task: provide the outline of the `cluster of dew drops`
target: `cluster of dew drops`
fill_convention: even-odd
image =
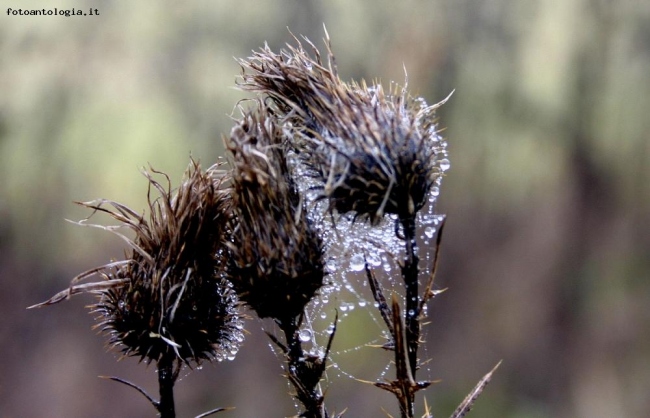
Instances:
[[[234,360],[244,340],[244,321],[238,313],[236,308],[237,302],[237,298],[236,294],[232,288],[232,284],[226,281],[222,281],[224,287],[220,291],[221,297],[225,299],[223,303],[227,306],[228,311],[226,316],[227,322],[225,325],[229,330],[216,348],[215,353],[215,359],[219,362],[226,360],[230,361]]]
[[[377,225],[372,226],[367,222],[355,222],[352,215],[332,215],[327,209],[326,201],[318,199],[318,184],[300,159],[290,151],[287,162],[307,210],[309,219],[319,232],[325,247],[326,284],[307,307],[303,325],[299,333],[299,338],[305,345],[310,355],[324,357],[328,340],[335,328],[334,324],[335,310],[338,315],[337,330],[345,327],[345,320],[356,308],[368,315],[377,327],[376,339],[362,344],[331,351],[328,360],[339,376],[356,377],[342,369],[337,362],[337,357],[360,350],[371,345],[384,344],[389,337],[368,286],[365,270],[366,264],[376,274],[387,298],[393,293],[403,300],[404,294],[398,263],[404,256],[404,241],[396,236],[396,215],[387,214]],[[429,133],[430,145],[435,148],[437,177],[429,191],[428,202],[417,214],[418,245],[420,260],[420,277],[421,283],[427,278],[432,266],[436,235],[445,215],[435,214],[435,204],[440,191],[442,176],[451,166],[447,156],[447,143],[432,126]],[[391,367],[388,363],[378,377],[382,379]],[[426,304],[422,314],[426,315]]]

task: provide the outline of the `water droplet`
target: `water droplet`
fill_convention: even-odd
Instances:
[[[385,255],[382,258],[383,266],[382,264],[383,269],[387,272],[391,271],[392,267],[390,258]]]
[[[328,334],[332,334],[334,331],[334,325],[332,324],[330,324],[326,330],[327,335]]]
[[[407,313],[409,317],[413,317],[415,315],[415,311],[411,309],[411,311],[410,309]]]
[[[449,170],[450,168],[450,161],[447,159],[445,158],[441,160],[440,159],[439,164],[440,168],[442,172]]]
[[[429,226],[424,229],[424,234],[427,236],[425,237],[431,238],[435,235],[436,229],[437,228]]]
[[[307,329],[304,329],[299,332],[299,337],[300,341],[305,342],[307,342],[311,340],[312,336],[312,331]]]
[[[439,187],[437,186],[432,186],[430,192],[431,196],[436,197],[439,195],[440,191]]]
[[[370,253],[367,258],[368,263],[373,266],[377,266],[381,265],[381,257],[376,252],[374,253]]]
[[[340,307],[340,309],[342,312],[346,312],[348,309],[348,305],[346,303],[342,303]]]
[[[363,300],[359,300],[358,305],[362,308],[366,306],[367,305],[367,301],[362,299]]]
[[[321,318],[324,319],[327,317],[327,313],[325,312],[321,312],[320,315]]]
[[[360,254],[354,254],[350,259],[350,269],[353,271],[361,271],[363,270],[365,266],[365,262],[363,256]]]

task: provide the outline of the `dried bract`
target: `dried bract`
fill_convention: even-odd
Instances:
[[[268,110],[260,102],[257,108],[251,111],[245,111],[242,118],[226,140],[226,146],[232,155],[233,173],[233,206],[235,215],[230,253],[229,277],[241,300],[247,304],[262,318],[269,317],[288,322],[298,317],[323,284],[324,271],[322,242],[305,215],[300,197],[289,175],[283,147],[283,133]]]
[[[327,39],[329,62],[326,68],[322,61],[319,52],[310,42],[315,58],[310,57],[301,44],[282,51],[278,54],[266,47],[247,60],[239,61],[244,71],[240,88],[268,95],[274,101],[279,121],[288,132],[287,137],[322,184],[322,197],[329,200],[330,208],[342,213],[352,212],[375,223],[386,214],[396,214],[401,218],[409,217],[422,208],[431,187],[447,168],[445,143],[440,136],[434,112],[443,102],[430,106],[422,99],[409,97],[405,88],[394,85],[387,92],[379,84],[368,86],[364,83],[345,83],[339,78],[329,44]]]

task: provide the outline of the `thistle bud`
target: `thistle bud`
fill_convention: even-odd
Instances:
[[[306,216],[300,197],[289,175],[283,147],[283,134],[269,110],[260,102],[259,107],[245,113],[226,140],[226,146],[232,155],[233,173],[233,210],[235,214],[232,241],[230,249],[229,277],[241,300],[251,307],[261,318],[269,317],[285,321],[293,320],[302,313],[307,303],[312,299],[323,284],[324,271],[322,242]]]

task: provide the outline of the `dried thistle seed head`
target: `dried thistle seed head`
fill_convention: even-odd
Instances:
[[[149,176],[150,185],[160,191],[160,198],[149,201],[150,217],[148,222],[141,218],[129,221],[136,231],[135,246],[130,263],[118,270],[115,276],[129,279],[129,284],[104,292],[95,309],[105,317],[103,328],[109,332],[111,343],[123,345],[124,353],[156,360],[166,352],[173,351],[184,360],[220,359],[231,356],[238,348],[242,335],[238,327],[240,320],[236,311],[236,296],[227,283],[218,274],[222,271],[225,230],[230,213],[229,191],[223,187],[223,180],[214,169],[204,173],[194,161],[188,170],[185,180],[174,193]]]
[[[225,178],[214,167],[204,173],[196,162],[192,162],[180,187],[174,191],[155,180],[149,172],[144,173],[149,181],[149,219],[118,203],[105,200],[81,204],[98,211],[108,214],[136,233],[132,240],[120,234],[133,249],[129,258],[121,262],[110,263],[82,274],[73,281],[69,290],[60,293],[44,304],[54,303],[74,293],[89,291],[98,294],[98,301],[92,308],[98,315],[98,327],[109,336],[109,346],[120,346],[125,355],[137,356],[146,361],[158,361],[164,354],[173,353],[187,363],[231,357],[236,351],[242,339],[241,322],[236,310],[237,298],[230,285],[222,278],[225,229],[231,213],[229,190],[224,187]],[[105,280],[96,283],[76,284],[80,280],[99,272]],[[161,195],[155,199],[151,197],[152,187]],[[99,227],[116,232],[114,227]]]
[[[300,43],[277,54],[266,47],[247,60],[239,61],[244,71],[241,88],[267,95],[273,99],[278,117],[283,125],[291,131],[289,139],[322,184],[322,197],[329,200],[330,208],[342,213],[352,212],[375,223],[387,213],[396,214],[401,218],[413,216],[425,204],[428,192],[446,169],[446,164],[440,164],[446,154],[445,146],[436,124],[435,111],[443,102],[430,106],[423,100],[410,97],[405,89],[395,85],[387,92],[379,85],[368,86],[364,83],[343,83],[338,76],[328,40],[329,65],[324,66],[317,49],[311,44],[315,58],[311,58]]]
[[[340,120],[351,122],[347,126],[323,120],[321,132],[311,140],[306,142],[313,152],[304,153],[308,163],[322,180],[324,195],[329,201],[331,207],[342,213],[352,212],[363,218],[367,217],[374,224],[386,214],[396,214],[401,219],[411,217],[424,206],[430,189],[443,173],[440,164],[445,151],[433,119],[433,110],[424,103],[408,99],[404,90],[398,93],[397,88],[385,95],[380,85],[369,89],[364,86],[358,88],[342,105],[342,113],[348,113]],[[303,130],[300,135],[309,138],[309,133]]]
[[[300,198],[289,175],[282,142],[282,131],[263,104],[259,102],[259,107],[245,113],[226,140],[226,145],[232,156],[234,231],[230,250],[229,277],[241,300],[251,307],[262,318],[269,317],[284,321],[292,320],[302,313],[307,303],[312,299],[323,284],[324,271],[322,242],[308,220]]]

